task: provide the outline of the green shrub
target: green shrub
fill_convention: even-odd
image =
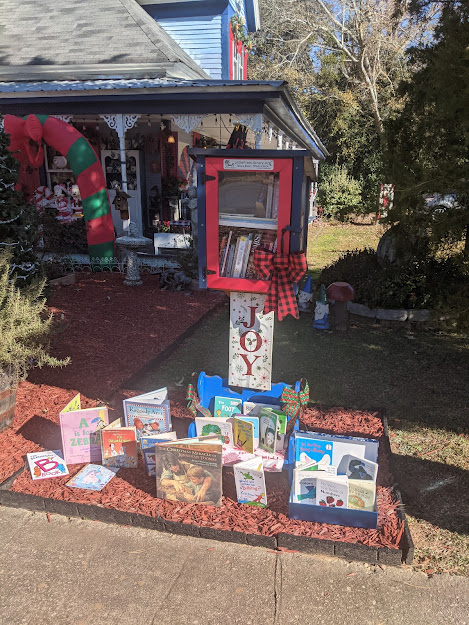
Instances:
[[[450,309],[460,320],[460,325],[464,319],[464,312],[469,306],[469,274],[466,267],[459,257],[454,257],[440,260],[435,258],[398,264],[379,264],[376,253],[370,249],[360,251],[356,250],[343,255],[333,264],[323,270],[318,279],[318,284],[324,283],[326,287],[334,281],[348,281],[356,291],[355,301],[373,308],[429,308],[441,311]],[[457,314],[457,310],[461,310],[461,314]]]
[[[14,380],[26,377],[28,370],[35,366],[42,367],[43,365],[60,366],[67,364],[69,359],[59,360],[51,356],[48,352],[49,337],[52,329],[52,315],[46,315],[44,296],[43,298],[44,281],[33,282],[29,287],[20,291],[16,283],[16,279],[11,273],[11,252],[2,252],[0,256],[0,375],[5,375]]]
[[[349,175],[345,166],[335,165],[323,165],[321,180],[318,187],[318,203],[323,209],[325,215],[339,220],[344,221],[348,215],[358,212],[362,201],[361,194],[361,184],[355,179]]]

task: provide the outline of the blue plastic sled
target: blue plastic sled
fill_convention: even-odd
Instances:
[[[201,372],[198,377],[197,388],[200,403],[204,408],[208,408],[213,414],[214,406],[214,396],[227,397],[240,399],[244,402],[251,401],[268,404],[279,405],[281,395],[285,387],[290,387],[292,386],[282,382],[271,385],[270,391],[259,391],[251,389],[243,389],[241,393],[237,393],[231,390],[228,384],[228,379],[217,376],[208,376],[205,372]],[[294,454],[291,453],[291,444],[290,441],[284,464],[289,464],[294,461]],[[188,437],[191,438],[196,436],[195,422],[191,422],[188,428]],[[301,388],[301,381],[296,381],[294,388],[295,392],[299,393]],[[294,427],[295,430],[299,430],[299,421],[297,420]]]

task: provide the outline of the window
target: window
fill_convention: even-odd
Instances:
[[[232,41],[232,80],[242,80],[245,78],[244,73],[244,47],[242,43],[233,38]]]

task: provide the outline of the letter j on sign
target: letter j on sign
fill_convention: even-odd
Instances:
[[[271,390],[272,355],[274,312],[263,314],[266,294],[261,294],[238,292],[230,292],[230,339],[229,362],[229,385],[262,390]]]

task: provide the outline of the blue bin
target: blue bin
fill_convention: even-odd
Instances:
[[[198,377],[197,388],[200,403],[204,408],[208,408],[213,413],[215,396],[241,399],[243,402],[248,401],[275,405],[279,405],[281,395],[285,387],[292,386],[282,382],[276,384],[272,384],[270,391],[261,391],[250,389],[243,389],[240,394],[231,390],[228,384],[228,379],[216,375],[212,376],[208,376],[205,372],[201,372]],[[287,465],[294,461],[294,454],[291,450],[291,442],[289,445],[284,464]],[[196,436],[195,422],[189,423],[188,433],[188,437],[192,438]],[[294,388],[295,392],[299,393],[301,386],[301,381],[296,381]],[[299,421],[297,420],[294,427],[295,430],[299,430]]]

